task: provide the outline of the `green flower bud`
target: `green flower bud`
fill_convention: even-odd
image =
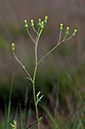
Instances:
[[[60,23],[60,28],[61,32],[63,29],[63,25],[64,24]]]
[[[14,47],[14,43],[12,43],[12,49],[13,53],[15,49]]]
[[[39,17],[38,27],[41,27],[41,19]]]
[[[77,31],[77,29],[74,29],[74,31],[72,35],[72,36],[76,36],[75,35]]]
[[[41,25],[41,29],[45,28],[44,27],[44,22],[42,20]]]
[[[69,33],[69,27],[67,27],[66,31],[66,35],[70,34]]]
[[[48,16],[45,16],[44,24],[48,23],[47,22]]]
[[[33,19],[31,19],[31,27],[34,27]]]
[[[28,28],[27,20],[24,20],[24,24],[25,22],[24,27],[27,28]]]

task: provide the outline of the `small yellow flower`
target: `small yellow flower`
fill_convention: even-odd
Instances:
[[[31,27],[34,27],[33,19],[31,19]]]
[[[40,17],[39,19],[39,23],[41,21]]]
[[[69,27],[66,28],[66,33],[64,34],[68,35],[69,33]]]
[[[74,29],[74,31],[72,35],[72,36],[76,36],[75,35],[77,31],[77,29]]]
[[[67,27],[67,30],[69,30],[69,27]]]
[[[63,26],[63,23],[60,23],[60,26]]]
[[[28,28],[27,20],[24,20],[24,25],[25,23],[24,27],[27,28]]]
[[[31,22],[33,22],[33,19],[31,19]]]
[[[41,24],[45,23],[43,22],[42,20]]]
[[[47,17],[49,16],[45,16],[45,19],[49,18]]]
[[[38,27],[42,26],[41,25],[41,19],[39,17]]]
[[[44,22],[42,20],[41,25],[41,29],[45,28],[44,27]]]
[[[12,43],[12,49],[13,53],[15,49],[14,47],[14,43]]]
[[[44,24],[48,23],[47,22],[48,16],[45,16]]]
[[[63,23],[60,23],[60,31],[64,30],[63,29]]]
[[[27,23],[27,20],[24,20],[25,23]]]
[[[74,29],[74,32],[77,32],[77,29]]]
[[[12,46],[14,46],[14,43],[12,43]]]

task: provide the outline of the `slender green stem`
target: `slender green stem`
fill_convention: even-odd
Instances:
[[[35,66],[33,78],[33,93],[35,106],[36,112],[36,116],[38,122],[39,116],[38,118],[38,111],[36,98],[35,91],[35,80],[37,69],[37,49],[38,43],[40,36],[39,34],[37,38],[36,38],[35,51]],[[38,123],[38,129],[40,129],[40,124]]]
[[[32,41],[35,43],[35,41],[32,37],[27,27],[26,30]]]
[[[32,27],[32,28],[37,35],[38,35],[38,33],[34,27]]]
[[[34,83],[35,81],[36,74],[37,68],[37,44],[35,44],[35,68],[33,78]]]
[[[38,111],[36,99],[35,90],[35,82],[33,80],[33,93],[35,106],[36,112],[36,114],[37,122],[39,118],[38,115]],[[38,122],[38,125],[38,129],[40,129],[39,124]]]
[[[37,65],[41,63],[43,60],[45,58],[52,52],[62,43],[65,41],[66,41],[72,38],[74,36],[69,37],[71,38],[66,39],[66,35],[67,36],[66,34],[61,42],[60,43],[61,35],[61,31],[60,34],[59,39],[57,45],[52,48],[49,52],[38,61]]]
[[[25,128],[27,129],[31,127],[39,122],[43,120],[43,118],[39,119],[38,121],[36,121],[32,124]]]
[[[41,34],[43,30],[44,29],[41,29],[36,39],[36,44],[38,47],[38,44]]]
[[[40,27],[38,27],[38,34],[40,30]]]
[[[70,40],[73,36],[70,37],[64,40],[66,41]]]
[[[52,52],[63,42],[65,41],[63,40],[54,47],[44,56],[38,61],[37,65],[40,64],[43,60],[45,58]]]
[[[32,77],[31,76],[26,69],[24,65],[20,62],[15,53],[14,51],[13,54],[16,60],[21,66],[27,74],[29,78],[29,80],[33,81],[32,80]]]
[[[60,30],[59,38],[58,43],[59,43],[61,39],[62,31]]]

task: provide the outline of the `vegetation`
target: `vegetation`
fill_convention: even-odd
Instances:
[[[38,110],[38,104],[41,100],[43,96],[43,95],[39,97],[39,96],[41,92],[39,91],[36,96],[35,91],[35,81],[37,69],[38,66],[43,60],[45,58],[52,52],[62,43],[65,41],[66,41],[72,38],[76,34],[77,30],[75,29],[71,37],[70,38],[66,38],[69,33],[69,27],[67,27],[64,38],[62,39],[64,40],[61,40],[61,36],[63,28],[63,24],[61,22],[60,26],[60,30],[59,39],[57,45],[56,45],[44,56],[38,61],[38,56],[37,52],[38,54],[37,46],[38,48],[38,43],[42,32],[44,28],[46,23],[47,23],[47,19],[48,17],[46,16],[44,21],[41,21],[41,19],[39,19],[38,26],[38,31],[36,31],[35,27],[34,29],[34,24],[32,19],[31,22],[31,26],[34,31],[35,32],[37,36],[36,35],[36,40],[33,39],[28,29],[27,19],[26,21],[25,19],[25,27],[30,37],[34,43],[35,45],[35,67],[33,77],[33,79],[23,64],[20,62],[15,53],[15,50],[14,43],[12,43],[12,49],[14,56],[17,61],[22,67],[27,74],[28,75],[27,79],[28,79],[32,82],[33,86],[33,94],[35,106],[36,114],[38,129],[40,129],[40,120],[44,117],[40,117],[39,119]],[[51,115],[45,107],[45,109],[49,117],[53,123],[55,128],[58,129],[59,127],[55,121],[52,117]],[[16,127],[16,123],[14,120],[14,124],[15,125],[11,124],[12,128],[16,128],[14,129],[18,128]],[[22,125],[22,120],[21,123],[21,128],[23,128]],[[10,110],[10,106],[9,104],[9,108]],[[26,127],[28,128],[31,126]]]
[[[37,110],[39,109],[38,104],[40,105],[41,103],[41,106],[46,113],[45,118],[48,123],[49,127],[46,128],[52,127],[50,128],[74,128],[72,129],[79,128],[84,128],[84,105],[83,103],[80,107],[76,108],[77,107],[77,103],[78,101],[83,99],[84,98],[81,93],[80,94],[77,86],[78,86],[76,79],[79,73],[80,78],[82,76],[80,73],[81,70],[78,69],[77,73],[75,73],[71,71],[69,73],[71,74],[68,74],[69,69],[67,67],[67,70],[62,73],[62,69],[61,72],[59,74],[59,80],[56,79],[56,75],[54,73],[54,75],[48,71],[49,72],[44,74],[47,74],[42,76],[48,77],[44,80],[46,81],[42,80],[40,83],[38,79],[35,83],[41,86],[41,93],[36,86],[36,91],[35,90],[35,86],[32,78],[26,70],[24,66],[18,59],[15,53],[15,50],[14,43],[12,43],[12,50],[14,55],[16,59],[21,65],[26,72],[28,76],[28,77],[25,78],[31,80],[32,84],[34,85],[34,89],[33,93],[36,92],[36,94],[35,96],[34,94],[35,104],[35,109],[37,104]],[[44,120],[44,117],[42,116],[35,121],[35,118],[34,120],[35,122],[30,123],[32,124],[26,123],[27,121],[24,122],[24,120],[26,116],[25,112],[21,111],[19,117],[16,116],[14,120],[14,124],[12,124],[13,122],[11,119],[11,127],[16,129],[18,127],[19,128],[34,128],[35,125],[38,124],[38,126],[40,126],[41,123],[42,125],[42,120]],[[47,90],[49,89],[44,89],[45,93],[43,97],[42,91],[42,87],[43,87],[50,84],[48,80],[52,79],[53,77],[54,79],[53,84],[50,85],[50,87],[54,86],[53,87],[55,88],[52,88],[51,87],[49,92],[51,92],[51,88],[53,90],[52,95],[49,93],[48,97],[49,99],[50,106],[47,106],[42,103],[45,99],[46,94],[47,96]],[[36,63],[38,63],[40,64],[42,60],[43,59],[54,50],[57,46],[56,46],[43,57]],[[10,106],[10,98],[9,100],[8,117],[7,121],[7,125],[5,128],[9,126]],[[69,38],[64,37],[58,45],[60,45],[64,40],[68,40]],[[67,27],[65,35],[68,34],[69,28]],[[62,29],[60,29],[60,30],[59,41],[61,37],[61,33]],[[31,24],[32,28],[35,29],[32,25],[33,24],[33,20],[31,20]],[[62,49],[61,48],[60,53],[62,57],[63,55]],[[39,76],[38,74],[36,75],[38,78],[42,77],[41,73]],[[72,112],[69,117],[67,117],[69,112],[69,111]],[[35,39],[33,39],[35,47],[36,49],[36,44],[34,40]],[[59,28],[63,27],[61,23]],[[25,21],[25,25],[27,25],[27,21]],[[20,117],[20,121],[16,119]],[[29,28],[26,28],[27,32],[29,33],[27,29]],[[59,69],[61,68],[57,65],[57,66]],[[40,104],[39,103],[42,98],[42,100]],[[54,107],[52,106],[54,103]],[[67,122],[66,117],[68,120]],[[38,38],[37,36],[36,40]],[[50,75],[49,76],[49,77],[46,76]],[[68,96],[68,97],[65,96],[69,95]],[[35,98],[39,98],[37,99],[35,99]],[[4,127],[5,126],[1,127],[4,128]],[[42,29],[44,28],[39,28]],[[11,86],[12,87],[13,83]],[[20,105],[19,107],[21,108]],[[36,115],[37,117],[37,112]],[[63,113],[63,118],[62,116]],[[62,123],[63,120],[63,125]],[[42,23],[41,25],[43,25]],[[67,92],[68,90],[68,94]],[[77,96],[78,94],[78,98]],[[67,104],[68,102],[68,106]],[[3,123],[5,122],[1,122]],[[3,125],[5,124],[1,124]],[[16,126],[17,123],[17,127]],[[75,34],[75,31],[74,32]],[[36,67],[36,64],[35,65]],[[11,90],[10,91],[11,93]],[[49,107],[51,108],[48,108]],[[28,127],[27,126],[28,124]]]

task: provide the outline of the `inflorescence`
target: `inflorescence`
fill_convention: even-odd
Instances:
[[[42,22],[41,18],[39,18],[37,26],[38,26],[38,31],[36,31],[34,27],[34,22],[32,18],[31,20],[31,26],[33,29],[37,34],[38,36],[40,32],[40,29],[42,31],[44,29],[45,25],[47,22],[48,16],[45,16],[44,22],[43,20]],[[28,27],[28,25],[27,20],[24,20],[24,26],[27,30],[29,35],[34,42],[35,42],[32,38],[32,37],[29,32]],[[65,36],[64,40],[65,40],[67,35],[69,35],[69,27],[66,28]],[[67,40],[73,37],[73,35],[74,37],[77,31],[77,29],[74,29],[74,30],[71,37],[67,39]],[[60,32],[62,32],[63,28],[63,23],[60,23]],[[12,43],[12,49],[13,53],[15,49],[14,47],[14,43]]]

